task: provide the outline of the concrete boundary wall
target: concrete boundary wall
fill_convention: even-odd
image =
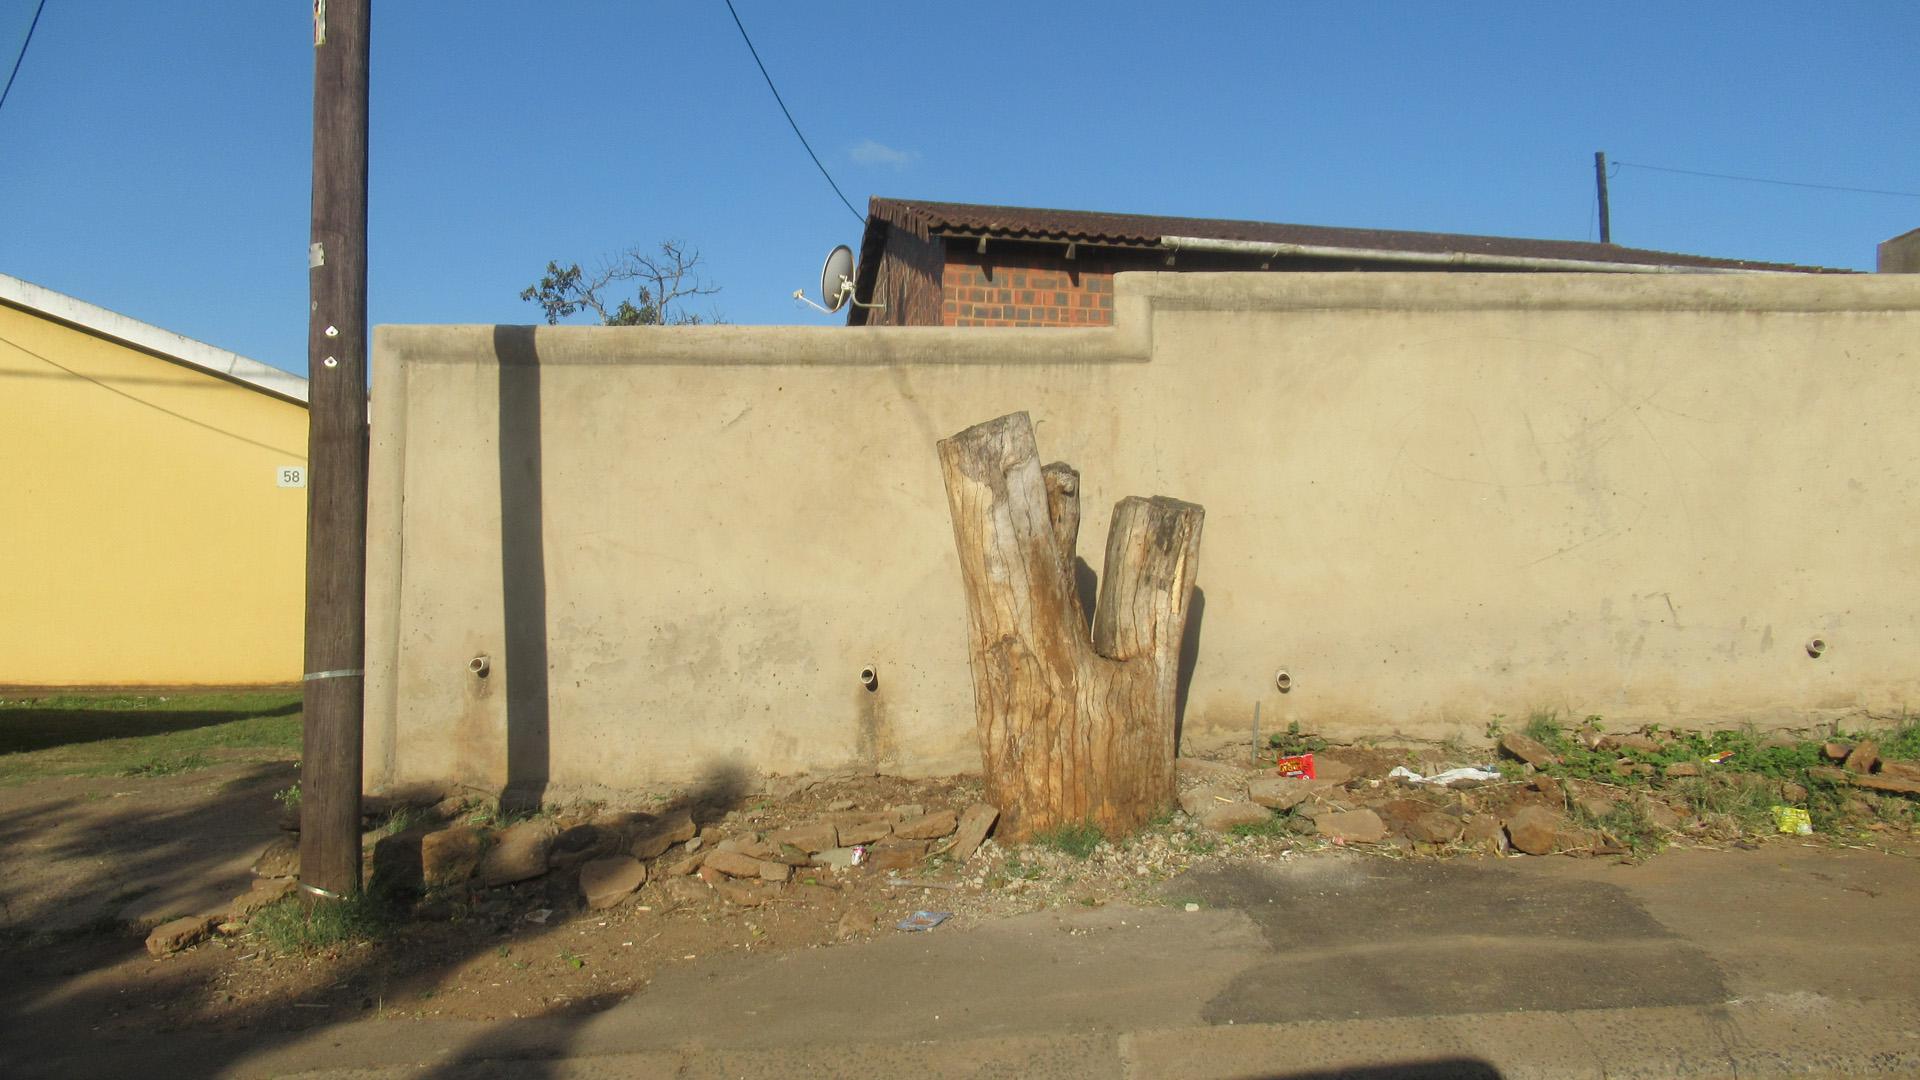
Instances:
[[[1021,408],[1033,414],[1042,454],[1083,470],[1084,558],[1098,560],[1112,503],[1126,494],[1171,494],[1208,507],[1184,727],[1189,741],[1218,741],[1245,730],[1257,700],[1266,726],[1440,738],[1541,709],[1633,721],[1792,724],[1900,710],[1915,696],[1920,609],[1913,402],[1920,399],[1920,281],[1873,277],[1338,274],[1128,274],[1117,278],[1115,326],[1103,329],[383,327],[376,331],[366,767],[371,787],[432,778],[531,792],[688,783],[725,764],[786,773],[857,765],[917,774],[977,768],[958,571],[933,442],[972,423]],[[880,672],[873,692],[856,679],[867,664]]]

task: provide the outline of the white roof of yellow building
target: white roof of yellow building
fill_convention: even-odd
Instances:
[[[304,405],[308,400],[308,379],[237,354],[140,321],[6,274],[0,274],[0,301],[175,361]]]

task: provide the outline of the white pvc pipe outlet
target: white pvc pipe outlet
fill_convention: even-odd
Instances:
[[[877,670],[874,665],[870,664],[860,668],[859,678],[862,685],[870,691],[877,688]]]
[[[481,678],[487,677],[490,672],[490,658],[483,654],[472,658],[467,666],[470,673]]]

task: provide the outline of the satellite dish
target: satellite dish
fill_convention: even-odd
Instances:
[[[835,313],[842,307],[854,291],[853,275],[855,266],[853,253],[847,245],[842,244],[835,247],[826,258],[821,275],[821,300],[828,313]]]

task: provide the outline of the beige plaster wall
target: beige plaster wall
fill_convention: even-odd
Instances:
[[[1912,463],[1920,449],[1920,284],[1909,278],[1691,275],[1134,275],[1119,277],[1116,326],[1098,330],[386,327],[376,333],[367,775],[372,785],[448,776],[487,786],[638,787],[689,780],[724,762],[780,773],[862,764],[914,774],[976,769],[961,590],[933,442],[970,424],[1021,408],[1032,413],[1043,455],[1083,470],[1083,556],[1098,560],[1111,503],[1125,494],[1172,494],[1207,506],[1187,738],[1209,742],[1246,730],[1256,700],[1269,731],[1291,721],[1330,733],[1479,734],[1492,716],[1549,708],[1619,724],[1652,721],[1795,723],[1906,706],[1920,688],[1920,528]],[[877,693],[856,680],[865,664],[879,669]]]

